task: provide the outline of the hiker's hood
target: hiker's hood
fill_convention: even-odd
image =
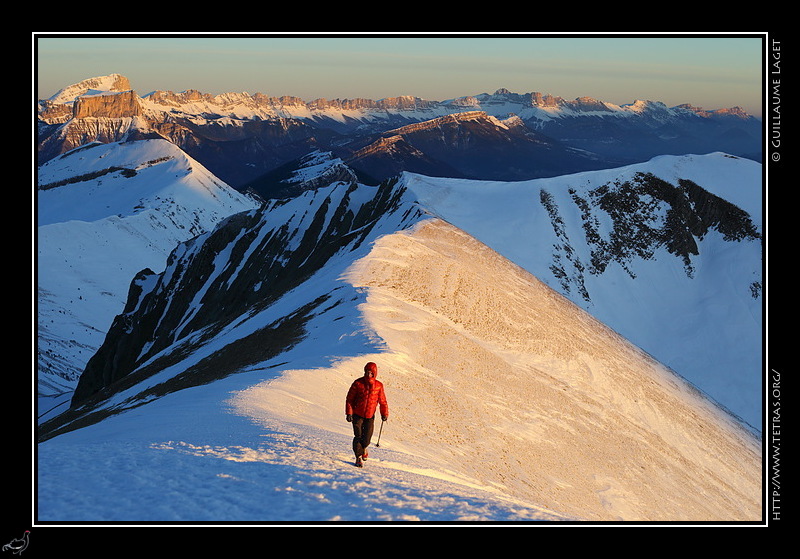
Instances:
[[[364,377],[369,378],[373,378],[373,379],[377,377],[378,369],[377,365],[373,362],[368,362],[364,368]]]

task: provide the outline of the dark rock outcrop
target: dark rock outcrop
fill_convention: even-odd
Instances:
[[[105,397],[130,384],[129,376],[147,361],[158,357],[163,364],[203,342],[242,315],[266,308],[289,290],[299,285],[338,252],[355,250],[371,236],[373,228],[381,218],[392,214],[400,208],[404,190],[390,181],[376,187],[344,186],[312,192],[292,201],[306,213],[293,213],[287,221],[275,222],[272,211],[283,204],[279,200],[266,204],[259,210],[233,215],[213,231],[182,244],[171,254],[165,271],[160,276],[144,270],[133,280],[124,312],[116,317],[101,348],[89,361],[75,391],[72,402],[73,407],[88,403],[95,397]],[[290,347],[302,333],[302,319],[315,312],[313,308],[297,310],[290,335],[283,331],[272,335],[284,338],[284,342],[265,347],[278,353]],[[243,364],[240,359],[217,364],[215,377],[219,378],[235,372]],[[152,365],[133,377],[138,380],[160,368]],[[186,379],[183,385],[211,380],[203,375],[194,380]],[[217,258],[225,253],[224,270],[217,269]],[[357,189],[369,189],[369,198],[363,203],[364,192],[355,195]],[[251,354],[252,362],[265,359],[268,355]]]

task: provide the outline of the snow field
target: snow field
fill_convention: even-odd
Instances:
[[[369,255],[356,263],[344,277],[356,287],[366,289],[366,302],[359,305],[365,321],[382,343],[385,353],[358,356],[335,364],[328,370],[296,371],[239,395],[236,405],[252,416],[300,424],[331,431],[347,441],[350,426],[343,422],[343,392],[367,360],[376,361],[389,398],[391,450],[423,462],[427,468],[573,518],[589,520],[686,520],[757,519],[760,513],[760,449],[757,441],[684,383],[536,279],[500,257],[476,253],[490,250],[444,222],[432,219],[413,232],[382,236]],[[491,314],[486,312],[485,298],[492,296]]]

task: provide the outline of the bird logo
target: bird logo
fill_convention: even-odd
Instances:
[[[2,551],[10,551],[15,554],[20,554],[27,548],[29,541],[29,537],[30,531],[26,530],[22,538],[16,538],[2,547]]]

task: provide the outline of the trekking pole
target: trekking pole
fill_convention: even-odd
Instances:
[[[384,421],[382,421],[381,424],[379,431],[379,436],[376,444],[376,448],[380,446],[380,439],[382,432]]]

